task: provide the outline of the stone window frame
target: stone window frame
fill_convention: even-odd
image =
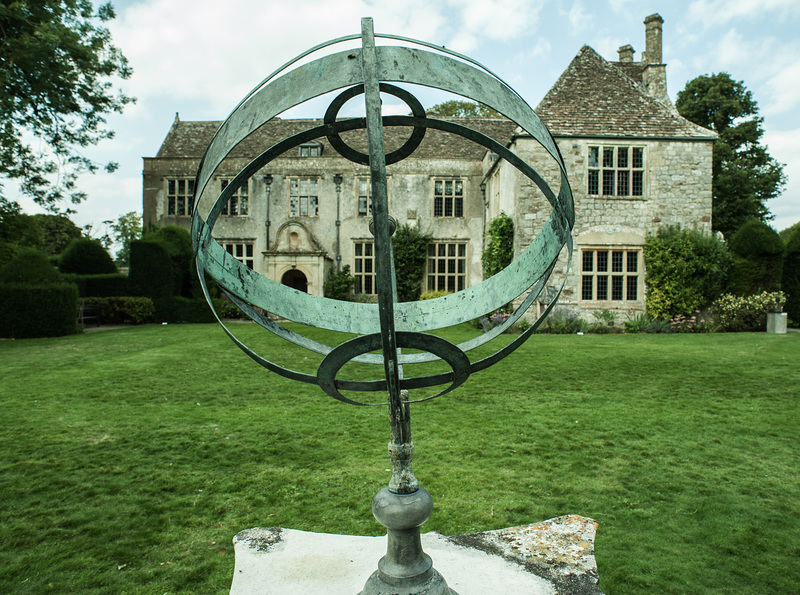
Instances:
[[[353,245],[353,266],[352,273],[355,278],[354,291],[355,294],[377,295],[377,288],[375,268],[374,240],[355,239]]]
[[[468,273],[467,252],[469,240],[465,239],[454,239],[440,240],[434,239],[428,245],[428,254],[425,287],[427,291],[447,291],[453,293],[460,291],[468,287]]]
[[[639,199],[644,198],[646,152],[644,144],[603,144],[599,143],[587,145],[587,178],[586,187],[587,195],[608,198]]]
[[[642,305],[644,298],[644,270],[643,251],[641,246],[582,246],[580,250],[580,299],[583,305],[595,305],[599,307],[607,307],[613,305]]]
[[[221,212],[221,216],[232,217],[249,217],[249,179],[241,184],[239,188],[234,193],[223,207]],[[220,193],[224,190],[233,178],[219,178],[220,186]]]
[[[371,181],[369,177],[356,177],[355,181],[356,189],[356,217],[372,217],[372,204]]]
[[[194,208],[194,177],[170,177],[165,179],[166,183],[167,207],[167,216],[191,216]]]
[[[225,251],[250,269],[254,269],[255,253],[255,239],[249,239],[244,240],[236,239],[225,239],[220,241]]]
[[[315,143],[304,143],[299,146],[298,153],[299,157],[304,158],[314,157],[318,157],[322,156],[323,148],[322,143]]]
[[[289,217],[319,217],[319,194],[320,180],[319,176],[295,176],[287,179],[289,187],[288,195],[289,199],[287,204],[288,210]]]
[[[464,199],[466,183],[463,178],[456,176],[441,176],[433,179],[433,217],[438,218],[464,218]]]

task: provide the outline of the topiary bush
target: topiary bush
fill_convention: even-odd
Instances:
[[[752,295],[766,291],[771,292],[781,289],[784,244],[778,233],[765,223],[759,220],[751,220],[740,228],[730,239],[729,247],[734,256],[729,292],[741,296]]]
[[[35,248],[19,248],[14,256],[0,271],[0,284],[18,283],[39,285],[62,282],[62,278],[58,270],[53,266],[45,253]]]
[[[106,274],[117,273],[116,265],[106,250],[98,240],[83,237],[72,240],[61,256],[59,268],[61,272],[84,275]]]
[[[725,290],[731,264],[731,257],[724,243],[714,236],[695,230],[683,230],[676,226],[661,227],[655,235],[649,235],[643,248],[646,272],[645,281],[647,285],[646,302],[647,313],[653,318],[671,318],[678,315],[690,313],[708,306]]]
[[[76,329],[78,291],[74,285],[65,283],[55,283],[44,285],[11,283],[0,285],[0,336],[14,339],[61,336],[74,333]]]
[[[179,226],[172,225],[160,228],[143,236],[143,240],[160,244],[165,250],[171,262],[174,288],[173,294],[185,297],[202,298],[203,294],[194,263],[191,236],[187,230]],[[212,282],[209,289],[217,286]]]
[[[156,299],[168,297],[176,293],[177,285],[173,271],[173,263],[166,249],[161,243],[144,240],[131,242],[130,252],[129,286],[131,294]]]

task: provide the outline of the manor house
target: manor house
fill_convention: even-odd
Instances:
[[[575,242],[571,268],[566,274],[567,255],[563,253],[550,284],[558,287],[568,273],[560,304],[588,318],[592,310],[611,309],[628,315],[645,310],[645,291],[642,249],[646,236],[666,224],[711,231],[711,180],[713,132],[692,124],[677,113],[667,96],[666,65],[662,63],[662,18],[656,14],[645,18],[645,51],[637,63],[631,45],[620,47],[618,61],[608,62],[587,45],[581,49],[535,110],[553,135],[564,158],[575,199]],[[261,274],[302,291],[322,295],[327,276],[348,264],[356,278],[355,293],[376,294],[372,236],[368,229],[371,207],[369,169],[344,158],[324,139],[309,142],[273,160],[233,194],[214,229],[214,235],[230,254]],[[462,137],[428,129],[421,145],[410,157],[387,167],[389,210],[399,225],[411,225],[431,235],[427,271],[422,290],[458,291],[483,280],[481,260],[487,224],[503,211],[514,219],[514,247],[517,254],[527,247],[550,214],[550,206],[535,186],[507,162]],[[143,224],[191,226],[194,177],[203,153],[221,122],[182,121],[177,116],[156,156],[143,159]],[[282,139],[321,124],[321,120],[276,118],[268,122],[237,146],[216,173],[214,192],[218,192],[255,156]],[[534,140],[504,118],[459,118],[459,123],[491,137],[531,163],[557,192],[558,180],[554,162]],[[387,152],[401,145],[409,134],[401,129],[385,128]],[[365,135],[354,132],[342,137],[357,149],[365,150]]]

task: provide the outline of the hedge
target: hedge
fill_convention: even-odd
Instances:
[[[78,290],[74,284],[61,283],[47,285],[9,284],[0,286],[0,335],[7,338],[28,338],[61,336],[75,333],[78,304]]]
[[[78,288],[80,297],[103,297],[124,296],[129,295],[129,288],[128,277],[122,274],[114,273],[115,274],[93,275],[63,274],[63,277],[65,281],[75,284]]]
[[[85,304],[90,304],[99,308],[101,321],[105,324],[142,324],[154,321],[155,310],[154,301],[146,297],[118,297],[90,297],[84,300]]]
[[[782,276],[782,288],[787,295],[787,302],[785,308],[789,318],[796,324],[800,324],[800,227],[790,234],[786,242],[785,252]]]
[[[217,322],[210,308],[205,300],[194,299],[177,296],[155,300],[155,318],[156,322],[178,323],[206,323]],[[222,305],[216,302],[217,312],[221,310]]]

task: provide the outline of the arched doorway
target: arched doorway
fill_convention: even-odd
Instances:
[[[293,269],[288,271],[282,276],[281,283],[299,291],[307,293],[308,291],[308,284],[307,279],[304,273],[295,269]]]

